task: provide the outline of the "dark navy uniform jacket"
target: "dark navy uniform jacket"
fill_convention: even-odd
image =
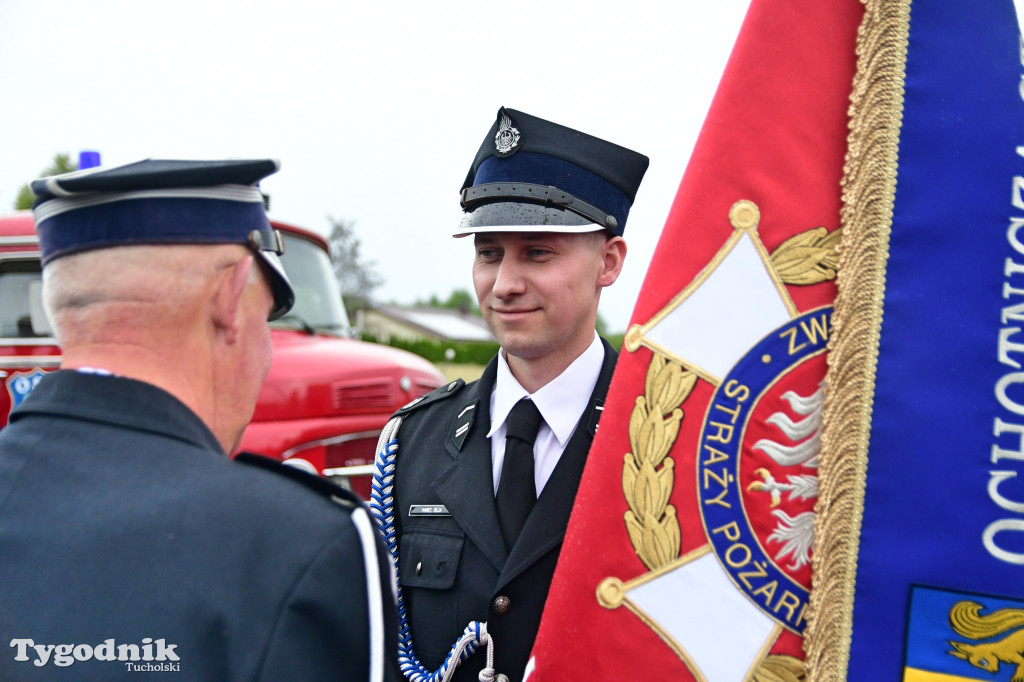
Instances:
[[[32,639],[35,645],[133,645],[159,654],[158,639],[179,658],[149,663],[176,665],[175,680],[369,680],[371,641],[368,593],[382,594],[386,643],[378,646],[392,679],[397,679],[394,607],[390,579],[382,561],[369,560],[370,580],[352,511],[359,502],[315,490],[317,484],[230,460],[203,422],[176,398],[154,386],[129,379],[62,371],[45,376],[0,433],[0,679],[92,680],[133,679],[127,661],[77,660],[58,668],[53,652],[45,666],[36,666],[37,653],[26,645],[28,661],[17,661],[13,640]]]
[[[394,495],[399,546],[400,577],[416,655],[429,670],[436,670],[470,621],[485,621],[494,640],[495,670],[515,681],[521,679],[532,648],[580,479],[618,354],[604,341],[605,355],[599,378],[589,403],[511,552],[506,551],[497,518],[493,485],[490,441],[486,436],[490,428],[490,398],[497,371],[497,357],[492,360],[478,381],[464,386],[443,387],[405,411],[399,433]],[[458,668],[455,681],[475,681],[487,658],[483,646]],[[410,515],[411,505],[444,506],[449,514]]]

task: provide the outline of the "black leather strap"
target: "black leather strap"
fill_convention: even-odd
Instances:
[[[615,217],[606,213],[596,206],[555,187],[529,183],[507,183],[501,182],[483,184],[463,189],[461,202],[463,209],[468,209],[475,203],[500,199],[511,199],[561,207],[569,210],[609,229],[613,229],[618,225]]]

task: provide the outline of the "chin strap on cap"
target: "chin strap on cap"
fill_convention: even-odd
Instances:
[[[461,204],[464,209],[471,210],[473,205],[482,201],[509,199],[539,203],[545,205],[552,205],[569,210],[597,224],[614,230],[618,224],[617,219],[594,205],[559,189],[553,186],[528,183],[504,182],[483,184],[463,189],[462,193]]]

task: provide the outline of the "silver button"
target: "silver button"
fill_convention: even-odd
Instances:
[[[416,566],[416,575],[420,575],[422,571],[422,562],[418,562]]]
[[[495,598],[492,603],[492,608],[495,613],[500,616],[504,615],[511,609],[511,601],[509,597],[502,595]]]

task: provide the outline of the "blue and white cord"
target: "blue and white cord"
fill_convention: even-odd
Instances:
[[[402,421],[402,417],[395,417],[384,427],[377,445],[371,491],[370,509],[389,551],[397,580],[397,602],[399,625],[399,664],[403,673],[410,682],[449,682],[458,665],[474,653],[481,644],[487,644],[487,665],[478,677],[483,682],[488,682],[494,678],[493,659],[493,643],[488,635],[485,622],[472,621],[453,646],[442,665],[432,673],[425,668],[415,654],[403,597],[395,522],[393,489],[398,447],[397,431]]]

